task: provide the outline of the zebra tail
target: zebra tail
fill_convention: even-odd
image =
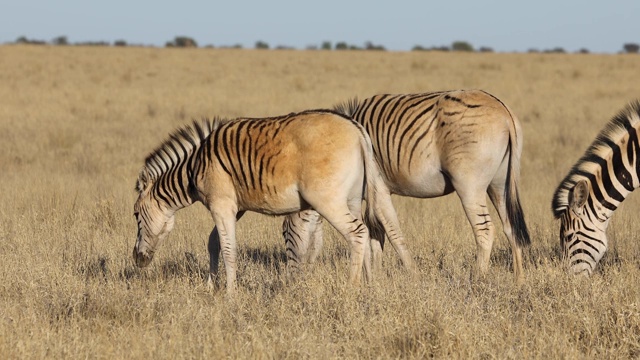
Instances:
[[[512,128],[510,132],[509,157],[509,164],[507,172],[507,183],[505,191],[505,196],[507,215],[512,228],[516,244],[521,247],[529,246],[531,242],[519,197],[518,190],[518,184],[520,169],[520,156],[522,147],[521,145],[522,137],[517,134],[521,130],[517,123],[517,120],[508,108],[507,108],[512,120]]]
[[[378,200],[378,190],[381,184],[385,184],[381,176],[379,168],[374,156],[371,142],[369,137],[366,133],[362,126],[354,122],[361,131],[361,145],[365,168],[365,187],[364,194],[365,202],[364,217],[363,219],[369,231],[371,237],[379,240],[383,246],[386,232],[383,223],[377,215],[376,208]]]

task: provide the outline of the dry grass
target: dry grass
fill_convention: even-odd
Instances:
[[[640,244],[636,241],[640,227],[635,219],[640,204],[631,198],[616,215],[610,227],[611,248],[599,272],[590,279],[567,277],[558,262],[557,223],[551,218],[550,199],[556,185],[610,117],[638,94],[638,57],[621,55],[408,53],[1,46],[0,55],[0,281],[0,354],[9,358],[147,358],[343,358],[523,358],[631,358],[640,356]],[[268,116],[310,108],[327,107],[356,95],[363,97],[382,92],[416,92],[459,88],[482,88],[500,97],[519,115],[526,133],[522,169],[522,198],[534,243],[526,255],[526,284],[519,289],[513,283],[508,245],[501,233],[495,244],[489,276],[475,283],[468,282],[475,249],[470,229],[456,196],[430,200],[394,198],[400,217],[420,269],[419,278],[407,279],[392,251],[385,252],[385,274],[369,286],[351,290],[347,285],[347,246],[327,227],[327,247],[319,264],[308,269],[301,280],[285,283],[280,219],[250,214],[239,223],[239,292],[233,301],[206,288],[204,278],[209,263],[205,244],[213,223],[200,204],[178,213],[176,228],[161,248],[149,269],[135,269],[131,255],[135,235],[133,186],[144,157],[175,127],[200,116]]]

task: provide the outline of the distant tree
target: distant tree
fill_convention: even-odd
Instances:
[[[363,48],[358,47],[360,46],[354,45],[349,45],[348,49],[351,50],[360,50]]]
[[[195,40],[189,37],[183,36],[176,36],[173,41],[169,41],[164,45],[167,47],[196,47],[198,46]]]
[[[469,43],[465,41],[456,41],[452,43],[451,49],[454,51],[464,51],[473,52],[474,50],[473,46]]]
[[[52,40],[52,44],[57,45],[68,45],[68,41],[66,36],[58,36]]]
[[[371,42],[372,41],[367,41],[364,48],[367,50],[371,50],[384,51],[386,50],[384,46],[380,45],[376,45]]]
[[[124,40],[118,40],[114,41],[114,46],[118,46],[122,47],[127,46],[127,42]]]
[[[86,41],[82,42],[78,42],[73,45],[80,46],[107,46],[111,45],[107,42],[105,41]]]
[[[347,50],[349,47],[346,42],[339,42],[335,44],[335,50]]]
[[[242,44],[236,44],[232,45],[224,45],[220,46],[220,48],[225,49],[241,49],[243,48]]]
[[[428,50],[428,49],[420,45],[415,45],[412,49],[412,51],[424,51]]]
[[[540,51],[538,49],[534,48],[530,48],[528,51],[528,53],[539,53]]]
[[[17,44],[33,44],[42,45],[46,44],[46,41],[40,40],[28,39],[28,38],[24,36],[21,36],[17,38],[15,42]]]
[[[183,36],[177,36],[174,41],[177,47],[196,47],[198,46],[195,40],[189,37]]]
[[[294,50],[295,48],[291,46],[283,45],[278,45],[274,48],[277,50]]]
[[[588,49],[584,48],[580,48],[577,52],[577,53],[582,54],[588,54],[591,52]]]
[[[623,48],[626,53],[633,54],[638,53],[640,50],[640,45],[636,43],[627,43],[623,45]]]
[[[324,50],[331,50],[332,48],[332,43],[329,41],[324,41],[321,46],[321,49]]]
[[[269,49],[269,44],[263,41],[257,41],[255,44],[255,49]]]
[[[547,53],[565,53],[566,51],[561,47],[556,47],[552,49],[548,49],[543,52]]]
[[[451,50],[449,47],[445,46],[434,46],[430,49],[436,51],[442,51],[447,52]]]
[[[490,53],[495,51],[490,47],[489,47],[484,46],[479,48],[479,51],[485,53]]]

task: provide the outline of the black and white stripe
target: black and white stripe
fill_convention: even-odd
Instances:
[[[640,185],[639,177],[640,171],[640,144],[638,132],[640,131],[640,100],[630,104],[611,119],[584,154],[573,167],[557,188],[553,198],[552,207],[555,217],[561,220],[560,237],[562,252],[573,272],[591,274],[606,251],[608,246],[606,231],[610,219],[614,212],[629,194]]]

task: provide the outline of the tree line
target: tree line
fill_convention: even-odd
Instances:
[[[57,45],[62,46],[67,45],[90,46],[147,46],[149,45],[131,44],[124,40],[116,40],[112,43],[105,41],[88,41],[71,43],[66,36],[59,36],[54,38],[49,42],[42,40],[32,39],[22,36],[15,40],[15,44]],[[368,41],[361,46],[341,41],[333,43],[330,41],[325,41],[318,45],[310,45],[305,48],[308,50],[364,50],[387,51],[384,46]],[[450,45],[425,47],[421,45],[416,45],[410,50],[415,51],[446,51],[469,52],[491,52],[495,51],[491,47],[483,46],[476,49],[473,45],[465,41],[455,41]],[[187,48],[195,48],[199,47],[197,42],[193,38],[186,36],[176,36],[174,39],[166,42],[164,47]],[[261,49],[265,50],[272,49],[280,50],[285,49],[295,49],[295,47],[283,45],[278,45],[272,48],[267,42],[260,40],[254,44],[254,49]],[[640,53],[640,44],[636,43],[625,43],[622,47],[621,53],[635,54]],[[532,48],[526,52],[533,53],[566,53],[565,49],[561,47],[555,47],[541,50]],[[240,49],[244,47],[240,44],[218,46],[218,48],[235,48]],[[591,53],[587,48],[582,48],[575,52],[584,54]],[[214,45],[209,44],[202,47],[209,48],[214,48]]]

